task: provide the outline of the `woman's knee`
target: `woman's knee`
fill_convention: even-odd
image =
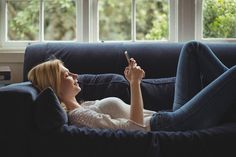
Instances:
[[[199,42],[197,41],[190,41],[186,43],[185,43],[182,48],[181,53],[182,58],[184,56],[185,56],[184,59],[185,57],[189,58],[191,56],[195,56],[196,53],[198,48]]]
[[[200,56],[205,54],[207,50],[208,52],[209,50],[209,49],[207,45],[201,42],[193,40],[194,41],[190,41],[185,44],[183,48],[184,52],[182,53],[187,53],[188,55],[192,55],[196,56],[200,55]]]
[[[199,45],[200,44],[201,44],[199,41],[193,40],[191,41],[186,42],[185,47],[192,48],[196,49]]]

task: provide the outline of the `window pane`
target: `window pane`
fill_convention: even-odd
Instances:
[[[38,37],[39,29],[39,1],[37,0],[9,0],[7,4],[7,14],[8,18],[7,21],[8,36],[8,40],[38,40],[39,36]]]
[[[99,3],[99,40],[131,40],[131,0],[100,0]]]
[[[45,0],[44,3],[44,39],[47,40],[61,40],[65,41],[70,40],[75,40],[76,36],[76,5],[75,1],[71,0]]]
[[[235,38],[236,36],[236,0],[204,0],[203,3],[203,38]]]
[[[169,26],[169,18],[168,20],[169,14],[169,5],[168,0],[136,0],[136,36],[137,40],[168,40]]]

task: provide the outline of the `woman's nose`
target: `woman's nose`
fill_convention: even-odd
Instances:
[[[78,79],[78,74],[74,74],[73,72],[73,77],[74,79]]]

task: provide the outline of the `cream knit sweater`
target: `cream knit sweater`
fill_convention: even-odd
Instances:
[[[115,97],[110,97],[101,100],[91,101],[87,101],[81,104],[81,107],[79,107],[75,109],[68,112],[69,119],[72,124],[79,126],[84,126],[92,128],[105,128],[116,129],[135,130],[150,131],[150,120],[154,112],[155,111],[145,110],[144,108],[144,126],[140,125],[129,119],[130,115],[130,105],[129,105],[125,103],[120,99]]]

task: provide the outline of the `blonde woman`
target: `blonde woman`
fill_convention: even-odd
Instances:
[[[78,75],[70,72],[63,64],[60,60],[56,59],[44,62],[31,69],[28,75],[28,79],[39,89],[42,90],[48,87],[52,88],[59,99],[61,103],[66,109],[71,123],[80,126],[85,126],[93,128],[107,128],[116,129],[137,130],[141,130],[146,131],[150,130],[150,120],[154,111],[144,110],[143,107],[143,102],[141,90],[140,85],[141,81],[144,76],[145,72],[138,66],[135,60],[132,57],[130,60],[130,65],[126,67],[124,73],[126,77],[130,84],[131,94],[131,105],[126,104],[121,100],[117,98],[113,97],[106,98],[101,100],[91,101],[84,102],[81,104],[77,101],[75,96],[81,91],[81,89],[78,83]]]
[[[78,75],[70,72],[63,64],[60,60],[53,60],[42,63],[33,68],[28,75],[29,80],[37,87],[42,90],[48,87],[52,88],[61,102],[67,109],[70,122],[78,126],[85,126],[93,128],[105,128],[148,131],[161,130],[184,130],[201,129],[211,127],[217,125],[223,121],[228,111],[232,109],[233,105],[236,101],[235,92],[236,94],[236,66],[229,69],[216,57],[210,48],[202,43],[193,41],[185,44],[181,52],[179,59],[176,78],[175,94],[172,112],[161,111],[157,112],[143,109],[143,100],[140,85],[145,73],[143,69],[139,66],[133,58],[131,58],[129,64],[124,70],[124,74],[130,85],[131,97],[130,106],[117,98],[113,97],[105,98],[101,100],[83,102],[82,104],[78,103],[75,97],[81,90],[77,81]]]

